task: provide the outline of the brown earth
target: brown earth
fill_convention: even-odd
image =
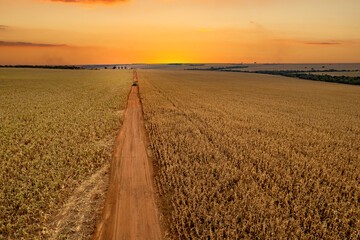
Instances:
[[[94,235],[93,239],[102,239],[106,240],[117,239],[162,239],[158,211],[155,202],[155,195],[152,178],[152,164],[147,154],[147,137],[144,124],[142,107],[139,96],[139,86],[132,86],[128,99],[127,107],[125,111],[123,126],[115,142],[115,148],[110,171],[110,182],[104,209],[102,221],[100,222]],[[137,75],[134,71],[134,82],[137,82]]]

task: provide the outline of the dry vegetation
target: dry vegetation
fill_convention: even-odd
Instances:
[[[247,73],[198,72],[139,70],[140,87],[146,123],[154,156],[155,172],[155,181],[163,206],[162,210],[168,225],[168,237],[174,239],[238,239],[242,238],[279,239],[360,239],[360,87]]]
[[[360,71],[354,71],[350,72],[314,72],[311,74],[323,75],[340,76],[358,77],[360,77]]]
[[[44,225],[57,211],[73,191],[75,187],[102,166],[109,160],[112,150],[112,139],[122,120],[118,121],[121,115],[116,112],[124,108],[133,72],[127,71],[46,70],[28,69],[0,69],[0,223],[0,239],[24,239],[43,238],[48,239],[49,233]]]

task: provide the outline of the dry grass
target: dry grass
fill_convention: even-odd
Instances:
[[[51,218],[50,223],[46,225],[47,231],[46,238],[50,240],[67,239],[90,239],[94,233],[96,225],[101,218],[101,215],[105,201],[106,192],[108,188],[109,181],[109,165],[105,165],[88,179],[80,184],[74,191],[74,192],[64,205],[58,212],[54,218]]]
[[[178,239],[238,239],[242,238],[279,239],[360,239],[360,87],[294,79],[282,77],[242,73],[163,71],[139,71],[140,87],[146,123],[156,166],[155,182],[163,204],[163,212],[167,221],[169,238]]]
[[[124,108],[132,76],[132,71],[89,71],[22,69],[0,69],[0,223],[0,239],[19,239],[48,238],[48,234],[45,224],[66,200],[75,188],[81,182],[109,161],[112,150],[112,142],[108,143],[104,141],[114,135],[120,124],[118,111]]]

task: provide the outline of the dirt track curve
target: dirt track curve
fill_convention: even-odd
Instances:
[[[122,128],[117,137],[111,166],[109,189],[107,195],[102,221],[98,225],[93,239],[99,240],[130,239],[161,239],[161,233],[158,212],[155,202],[155,196],[152,179],[152,166],[146,152],[147,144],[142,108],[139,95],[139,86],[132,86],[129,95]],[[137,82],[137,74],[134,70],[134,82]]]

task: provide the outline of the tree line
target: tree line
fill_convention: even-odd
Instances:
[[[355,85],[360,85],[360,76],[334,76],[327,74],[321,75],[313,74],[311,73],[318,72],[326,73],[329,72],[349,72],[360,71],[360,70],[340,70],[332,69],[320,70],[316,70],[313,68],[310,70],[292,70],[277,71],[267,70],[257,71],[235,70],[241,68],[246,68],[249,66],[231,66],[227,67],[216,67],[206,68],[200,69],[202,68],[198,68],[184,69],[187,70],[193,70],[214,71],[237,72],[255,73],[260,74],[280,75],[281,76],[292,77],[302,79],[317,81],[331,82]]]
[[[308,72],[304,71],[253,71],[250,73],[266,74],[275,75],[279,75],[289,77],[294,77],[296,78],[309,80],[318,81],[330,82],[347,84],[356,85],[360,85],[360,77],[358,76],[352,77],[354,76],[334,76],[326,74],[322,75],[312,74]],[[319,72],[330,72],[327,70],[323,70],[325,71],[316,71]],[[224,70],[227,71],[233,71],[231,70]]]
[[[55,66],[51,65],[0,65],[0,68],[35,68],[52,69],[69,69],[76,70],[83,69],[85,68],[77,66],[69,65],[59,65]]]

